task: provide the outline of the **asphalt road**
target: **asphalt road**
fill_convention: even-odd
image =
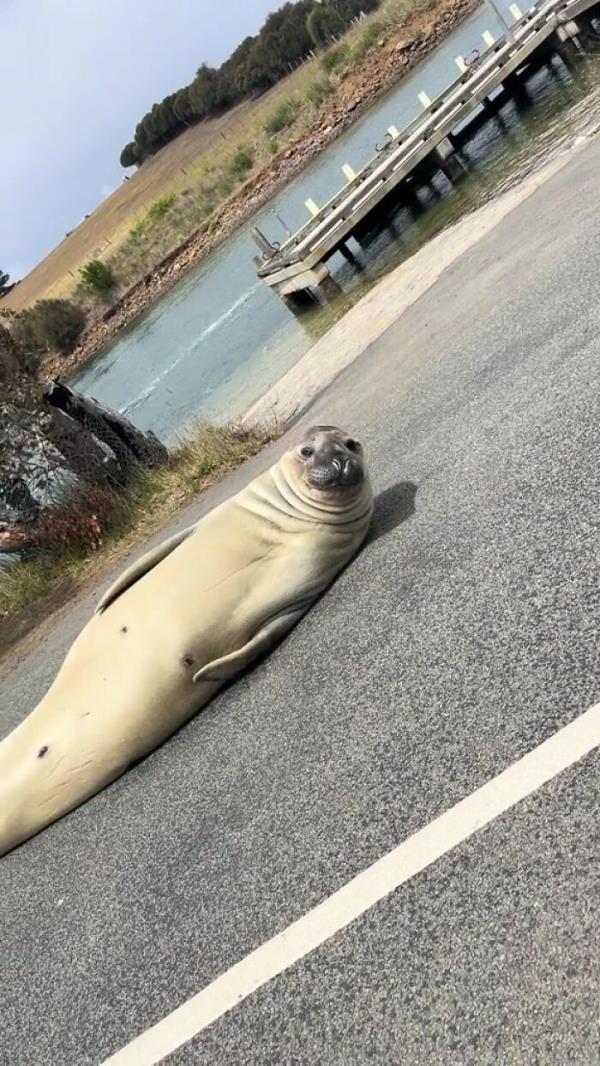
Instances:
[[[364,441],[379,498],[372,540],[322,600],[269,658],[225,692],[171,741],[94,800],[0,862],[0,1063],[61,1065],[99,1063],[398,844],[600,700],[599,614],[600,450],[600,142],[595,141],[463,257],[316,402],[307,419],[341,423]],[[453,1063],[597,1063],[600,1059],[598,754],[596,750],[418,875],[299,963],[269,983],[169,1058],[172,1063]],[[41,694],[96,597],[94,589],[1,685],[0,730],[7,732]],[[210,497],[229,491],[285,445],[281,443]]]

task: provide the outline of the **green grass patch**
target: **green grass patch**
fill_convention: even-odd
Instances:
[[[329,79],[325,74],[314,79],[308,86],[305,92],[305,98],[308,103],[316,107],[320,106],[323,102],[333,91],[333,87]]]
[[[295,97],[291,97],[282,102],[266,119],[264,123],[264,130],[268,135],[272,135],[282,131],[291,125],[294,121],[301,106],[301,101]]]
[[[129,239],[135,241],[142,239],[150,232],[155,229],[168,213],[175,202],[176,198],[175,192],[169,192],[154,201],[143,216],[132,226],[129,232]]]
[[[110,266],[98,259],[94,259],[87,262],[79,271],[82,280],[81,284],[84,290],[101,299],[106,299],[111,296],[116,284],[116,279]]]
[[[151,226],[160,221],[168,212],[174,203],[177,195],[173,192],[169,192],[158,199],[151,205],[146,214],[145,219],[147,224]]]
[[[378,20],[370,21],[360,36],[352,45],[349,50],[349,58],[352,63],[359,62],[366,54],[381,38],[385,30],[384,24]]]
[[[47,512],[46,526],[49,531],[45,545],[6,572],[0,572],[0,618],[16,618],[39,602],[49,599],[68,583],[73,590],[87,563],[116,548],[139,542],[150,525],[172,516],[174,512],[227,473],[258,452],[279,434],[275,426],[247,429],[233,425],[221,427],[198,424],[186,440],[176,447],[168,464],[159,468],[141,471],[119,494],[92,490],[68,510],[64,509],[54,514]],[[83,543],[73,539],[73,531],[84,536]]]
[[[347,65],[350,59],[350,46],[343,42],[328,49],[321,58],[321,65],[326,73],[333,73],[338,71]]]
[[[253,148],[247,144],[240,144],[237,148],[232,158],[227,165],[227,171],[231,177],[238,180],[244,177],[253,166],[255,157]]]

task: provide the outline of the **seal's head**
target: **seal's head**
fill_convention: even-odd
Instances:
[[[305,496],[315,501],[326,500],[342,503],[362,494],[367,477],[362,446],[356,438],[334,426],[314,426],[305,432],[299,443],[289,450],[284,459],[288,480]]]

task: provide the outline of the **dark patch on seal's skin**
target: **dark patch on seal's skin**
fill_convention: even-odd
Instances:
[[[128,627],[126,626],[122,626],[120,632],[123,633],[127,633],[128,631]]]
[[[39,750],[37,756],[38,758],[42,758],[47,754],[48,750],[48,746],[44,745]]]
[[[182,664],[187,667],[190,667],[194,665],[194,658],[190,655],[184,655],[181,660]]]

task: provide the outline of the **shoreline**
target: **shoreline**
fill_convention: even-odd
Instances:
[[[50,356],[40,363],[39,377],[46,378],[59,376],[67,380],[100,356],[103,348],[146,312],[186,274],[217,248],[319,154],[327,148],[439,46],[446,37],[481,6],[481,0],[442,0],[410,14],[404,23],[387,31],[382,45],[373,47],[358,65],[342,79],[334,94],[317,112],[314,121],[301,137],[285,146],[262,170],[252,176],[197,229],[127,290],[119,299],[88,327],[81,343],[67,356]]]
[[[569,147],[496,199],[475,210],[439,234],[373,286],[371,290],[273,386],[251,405],[239,421],[243,426],[276,420],[281,435],[275,444],[267,445],[235,472],[218,481],[208,491],[208,500],[201,494],[151,527],[149,540],[164,536],[165,529],[179,527],[188,513],[205,507],[217,491],[217,500],[237,478],[244,478],[243,469],[261,471],[274,450],[283,446],[287,432],[303,415],[312,402],[354,361],[367,353],[374,342],[435,284],[445,270],[490,232],[517,207],[555,175],[599,133],[597,128],[593,133],[578,137]],[[81,593],[81,588],[74,588],[71,595],[67,590],[53,608],[29,621],[24,619],[19,635],[6,646],[0,648],[0,675],[18,659],[38,631],[47,632],[57,614],[68,610],[69,606]],[[148,539],[133,534],[124,553],[117,552],[120,571]],[[116,561],[114,554],[103,560],[101,554],[95,560],[93,570],[96,578],[113,568]],[[17,617],[12,620],[17,627],[20,621]]]
[[[274,384],[264,391],[241,416],[241,423],[247,426],[273,420],[285,431],[299,419],[314,400],[355,360],[366,353],[373,343],[432,287],[446,270],[559,171],[598,134],[596,129],[589,134],[578,136],[573,143],[499,196],[461,218],[425,243],[420,249],[380,280]]]

